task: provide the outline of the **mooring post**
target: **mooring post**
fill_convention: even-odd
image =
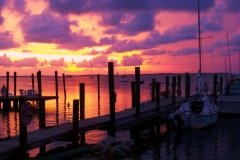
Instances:
[[[155,90],[156,92],[155,86],[155,82],[156,84],[155,79],[152,79],[152,84],[151,82],[152,87],[151,94],[151,99],[153,103],[155,100]]]
[[[165,94],[165,98],[168,99],[169,97],[169,76],[167,76],[165,77],[166,85]]]
[[[176,76],[172,77],[172,104],[173,106],[176,102],[176,77],[174,77]]]
[[[190,96],[190,77],[189,73],[185,73],[185,95],[186,101]]]
[[[28,159],[29,156],[27,150],[27,142],[28,144],[27,135],[27,125],[23,123],[22,115],[21,110],[21,108],[23,104],[25,101],[24,97],[20,97],[19,100],[19,105],[20,103],[19,108],[20,112],[19,115],[19,149],[20,159],[24,159],[22,160]]]
[[[109,132],[110,136],[115,137],[115,108],[116,96],[114,82],[114,66],[113,62],[108,62],[108,72],[109,88],[109,94],[110,110],[110,124],[108,132]]]
[[[135,87],[135,83],[133,80],[131,83],[131,90],[132,104],[132,108],[136,107],[136,96],[135,89],[136,91]]]
[[[135,67],[135,90],[136,94],[135,92],[136,96],[136,116],[139,116],[140,114],[140,67]]]
[[[79,143],[79,133],[78,135],[79,131],[79,100],[74,99],[73,102],[73,122],[72,120],[73,126],[72,132],[73,134],[72,139],[72,143],[74,147],[77,147]]]
[[[32,86],[33,91],[35,89],[34,84],[34,76],[33,72],[31,76]]]
[[[217,92],[217,82],[218,84],[217,79],[217,74],[214,74],[213,83],[213,96],[216,96]]]
[[[64,95],[64,99],[66,99],[66,85],[65,78],[65,74],[63,72],[62,78],[63,76],[63,81]]]
[[[10,109],[9,93],[9,72],[6,72],[6,91],[5,95],[6,93],[5,98],[3,104],[3,110],[5,111],[9,111]]]
[[[181,75],[178,75],[177,78],[177,96],[181,96],[182,95],[181,86]]]
[[[220,96],[223,92],[223,77],[220,77],[220,84],[219,88]]]
[[[160,82],[156,82],[155,84],[156,86],[156,109],[160,110],[159,106],[160,108]]]
[[[80,83],[80,120],[84,120],[85,118],[85,85],[84,83]],[[81,144],[85,144],[86,143],[85,140],[85,133],[81,133],[80,136],[80,140]]]
[[[38,71],[37,74],[38,88],[39,104],[39,111],[38,115],[39,121],[39,128],[41,129],[46,127],[45,111],[45,100],[43,100],[42,95],[42,84],[41,71]],[[46,146],[42,146],[41,148],[40,146],[40,155],[42,155],[46,153]]]
[[[17,82],[17,74],[18,73],[14,72],[14,96],[16,96],[17,92],[16,94]],[[13,103],[14,112],[15,111],[19,110],[18,109],[18,100],[14,100]]]
[[[59,122],[59,103],[58,88],[58,73],[59,72],[55,71],[55,85],[56,99],[56,123],[58,126]]]

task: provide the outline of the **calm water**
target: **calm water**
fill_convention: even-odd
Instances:
[[[240,156],[240,141],[239,132],[240,128],[236,124],[240,123],[240,118],[223,118],[221,117],[217,126],[208,130],[200,130],[190,132],[186,131],[180,133],[171,130],[169,136],[163,136],[161,140],[154,145],[148,150],[137,157],[140,159],[159,159],[163,160],[167,159],[172,160],[199,159],[238,159]],[[46,120],[47,126],[55,125],[72,121],[72,107],[73,99],[79,99],[79,83],[85,83],[86,99],[86,118],[95,117],[101,115],[109,114],[108,81],[108,76],[101,76],[100,83],[100,99],[98,102],[97,87],[97,77],[87,76],[74,76],[71,78],[66,78],[67,97],[66,102],[64,99],[62,77],[59,77],[59,117],[56,116],[56,101],[54,100],[46,101]],[[116,111],[124,110],[131,107],[131,87],[130,82],[126,83],[120,83],[120,76],[115,76],[115,89],[117,94]],[[0,112],[0,138],[17,135],[19,131],[18,128],[18,113],[12,112],[6,114]],[[150,99],[150,89],[149,85],[153,77],[159,82],[165,82],[165,75],[161,74],[162,75],[142,75],[141,78],[145,83],[141,85],[141,101],[145,101]],[[42,78],[43,95],[55,95],[55,82],[54,77],[43,77]],[[92,131],[87,134],[86,139],[87,143],[96,143],[106,137],[106,132],[98,131]],[[17,91],[20,89],[31,89],[31,77],[18,77],[17,82]],[[28,127],[28,131],[33,131],[38,129],[38,118],[36,113],[31,123]],[[212,89],[213,78],[213,74],[206,74],[205,79]],[[193,94],[196,84],[196,76],[191,74],[191,91]],[[121,138],[129,138],[129,134],[126,132],[121,132],[116,135]],[[10,92],[13,91],[13,79],[11,76],[10,81]],[[184,82],[185,80],[183,75],[182,78],[182,89],[183,95],[185,86]],[[5,84],[5,77],[0,77],[0,84]],[[59,144],[57,143],[48,145],[48,149]],[[162,84],[160,89],[165,90],[165,84]],[[129,80],[134,80],[134,76],[129,76]],[[37,83],[35,78],[35,88],[37,88]],[[173,75],[170,75],[170,83]]]

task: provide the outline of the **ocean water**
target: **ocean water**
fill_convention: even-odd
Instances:
[[[240,158],[240,145],[239,130],[236,125],[240,120],[238,117],[230,118],[226,118],[220,117],[218,124],[214,127],[207,130],[202,130],[190,132],[186,131],[180,132],[180,133],[174,130],[170,130],[167,136],[163,135],[158,143],[153,145],[149,150],[139,155],[138,159],[171,159],[175,160],[182,159],[233,159],[239,155]],[[86,100],[85,105],[86,118],[96,117],[102,115],[109,114],[108,76],[102,75],[100,78],[100,99],[98,99],[97,84],[97,76],[73,76],[70,78],[66,78],[66,88],[67,94],[66,101],[64,98],[62,77],[58,77],[59,85],[59,109],[58,117],[56,113],[57,109],[55,100],[46,101],[46,125],[51,126],[72,121],[72,107],[73,99],[79,99],[79,83],[85,83]],[[115,89],[117,96],[116,111],[120,111],[131,107],[131,86],[130,81],[134,81],[134,75],[128,75],[129,82],[125,83],[120,82],[120,75],[117,76],[115,76]],[[5,113],[0,112],[0,138],[3,138],[18,135],[19,131],[18,126],[18,112],[13,112]],[[156,74],[152,75],[141,75],[141,80],[144,80],[144,84],[141,85],[141,101],[149,100],[151,96],[151,88],[149,85],[154,77],[157,82],[161,82],[161,90],[165,91],[165,76],[169,75],[171,84],[172,77],[177,75],[169,74]],[[47,96],[51,96],[55,95],[55,80],[54,76],[42,76],[42,95]],[[86,142],[90,144],[99,142],[106,137],[106,132],[100,131],[92,131],[87,133],[86,138]],[[17,77],[17,91],[20,89],[31,89],[31,77]],[[36,112],[31,122],[28,126],[28,132],[33,131],[38,129],[38,117]],[[204,74],[204,78],[210,87],[210,92],[212,92],[213,74]],[[194,93],[196,85],[196,75],[191,75],[191,93]],[[181,74],[182,78],[181,85],[181,89],[184,96],[185,80],[184,74]],[[62,144],[57,142],[46,146],[50,149]],[[117,136],[123,138],[129,138],[129,133],[122,133]],[[10,77],[10,92],[13,92],[13,77]],[[5,77],[0,77],[0,84],[5,84]],[[30,151],[33,155],[37,154],[37,150]],[[35,88],[37,88],[37,80],[35,77]]]

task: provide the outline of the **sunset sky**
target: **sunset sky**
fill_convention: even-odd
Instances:
[[[198,72],[198,66],[197,16],[197,0],[0,0],[0,75],[5,75],[8,70],[12,75],[15,70],[18,75],[29,75],[40,70],[46,75],[53,75],[55,70],[61,73],[76,75],[83,74],[107,74],[107,63],[111,61],[115,62],[115,72],[121,74],[125,73],[125,65],[127,74],[133,74],[135,66],[141,66],[141,73],[183,72]],[[227,70],[229,73],[229,62],[227,42],[227,32],[229,39],[229,47],[232,72],[239,72],[240,68],[240,13],[239,0],[200,0],[201,16],[202,50],[202,72],[226,72],[225,60],[227,64]],[[211,36],[213,38],[203,38]],[[189,40],[187,37],[193,37]]]

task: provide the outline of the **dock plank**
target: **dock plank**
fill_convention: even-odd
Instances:
[[[175,109],[178,104],[184,101],[184,97],[178,97],[177,102],[173,107],[170,99],[161,99],[161,104],[160,109],[157,109],[155,103],[145,102],[141,103],[141,111],[139,116],[136,116],[136,109],[132,108],[126,109],[116,113],[116,129],[126,129],[130,127],[158,117],[162,119],[167,117],[167,111],[172,110],[170,109]],[[52,142],[64,139],[70,136],[72,129],[72,123],[68,123],[60,124],[60,125],[45,129],[41,129],[28,133],[28,149],[32,149],[38,147],[48,144]],[[79,121],[79,132],[85,132],[93,130],[107,129],[110,121],[110,115],[102,115],[104,116],[95,117]],[[0,159],[3,159],[17,152],[19,145],[19,138],[20,137],[16,136],[8,140],[0,142]]]

